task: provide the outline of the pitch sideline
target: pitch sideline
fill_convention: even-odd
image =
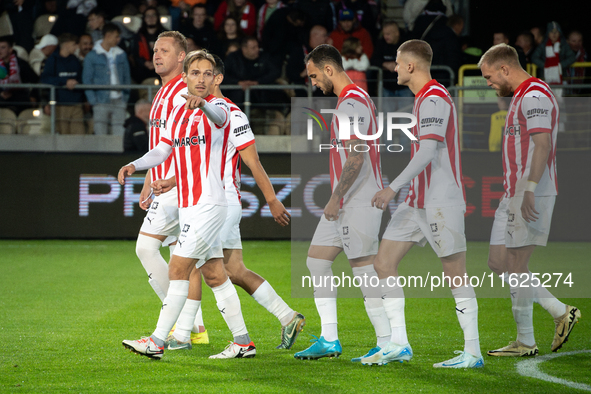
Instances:
[[[581,350],[577,351],[573,351],[562,353],[554,353],[518,362],[516,365],[517,372],[521,375],[567,386],[573,388],[587,391],[591,391],[591,386],[586,384],[574,382],[549,375],[539,370],[538,365],[544,362],[558,357],[567,356],[583,353],[591,353],[591,350]]]

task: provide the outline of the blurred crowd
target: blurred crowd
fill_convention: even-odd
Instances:
[[[242,89],[225,89],[227,96],[240,106],[245,100],[245,89],[253,85],[288,84],[304,85],[308,84],[303,58],[319,44],[330,43],[341,51],[344,67],[353,81],[373,95],[377,95],[375,66],[383,70],[383,97],[411,97],[410,89],[396,83],[395,62],[397,47],[408,39],[423,39],[433,47],[433,66],[448,66],[456,77],[462,64],[475,64],[485,48],[477,48],[464,32],[464,18],[454,12],[451,0],[395,0],[403,9],[401,21],[385,17],[385,0],[130,0],[1,0],[0,5],[0,107],[9,108],[17,115],[26,108],[42,108],[49,98],[37,89],[1,88],[3,84],[28,83],[45,83],[63,87],[57,90],[56,131],[63,134],[124,134],[131,117],[146,123],[145,108],[151,98],[128,89],[102,90],[76,89],[76,84],[111,85],[147,84],[159,85],[152,61],[154,42],[164,30],[178,30],[187,37],[190,50],[205,49],[221,57],[227,66],[224,84],[239,85]],[[558,22],[551,22],[546,26],[533,27],[514,37],[500,31],[493,34],[490,45],[504,42],[516,47],[523,65],[536,64],[538,76],[553,84],[584,81],[585,69],[569,67],[574,63],[588,60],[580,31],[563,32]],[[265,133],[282,134],[268,125],[287,115],[290,97],[307,95],[306,90],[252,90],[250,98],[254,109],[265,122]],[[432,76],[448,86],[453,82],[447,69],[436,69]]]

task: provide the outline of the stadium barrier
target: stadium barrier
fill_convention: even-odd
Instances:
[[[5,169],[4,181],[9,187],[3,190],[0,216],[6,225],[0,228],[0,239],[34,239],[53,238],[76,239],[135,239],[145,214],[139,208],[137,203],[144,177],[142,172],[121,187],[116,179],[119,168],[136,157],[128,154],[32,153],[0,152],[0,166]],[[260,154],[261,161],[267,170],[278,197],[292,213],[292,225],[285,228],[278,226],[271,216],[263,196],[250,175],[247,166],[243,166],[242,192],[243,215],[241,230],[244,239],[310,239],[330,194],[327,156],[320,154],[303,153],[299,154]],[[467,202],[466,223],[466,236],[469,241],[488,241],[495,211],[502,192],[502,166],[500,153],[476,153],[468,152],[462,155],[463,171]],[[557,152],[559,193],[554,211],[550,241],[591,241],[588,225],[591,221],[591,210],[582,208],[581,197],[591,193],[591,184],[581,181],[581,174],[591,166],[591,156],[586,152]],[[394,179],[409,160],[408,153],[382,155],[383,176],[386,183]],[[384,213],[382,229],[386,224],[390,214]],[[391,212],[400,201],[395,201],[390,206]]]

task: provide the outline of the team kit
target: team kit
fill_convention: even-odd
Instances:
[[[381,365],[412,360],[414,354],[406,332],[404,287],[400,286],[398,266],[413,246],[429,244],[442,263],[443,272],[455,301],[455,313],[464,334],[464,349],[455,351],[456,356],[432,365],[436,368],[479,368],[485,365],[479,343],[477,299],[466,273],[465,200],[456,107],[447,89],[430,76],[432,49],[422,40],[409,40],[399,47],[396,60],[399,85],[407,85],[415,95],[410,162],[388,186],[383,185],[379,149],[365,142],[375,137],[379,129],[374,103],[368,93],[352,82],[343,69],[341,54],[331,45],[318,45],[304,60],[310,83],[326,95],[337,95],[338,101],[330,124],[331,146],[328,163],[332,192],[311,240],[306,261],[314,291],[314,300],[321,324],[321,333],[308,348],[293,355],[296,360],[309,360],[340,356],[343,350],[338,336],[337,291],[324,280],[332,277],[332,263],[343,251],[360,285],[365,309],[377,336],[368,352],[351,360],[364,365]],[[254,358],[257,350],[248,333],[235,285],[240,286],[277,319],[282,336],[277,349],[290,349],[307,322],[303,314],[291,308],[263,277],[243,265],[240,226],[242,211],[240,191],[241,163],[248,165],[277,225],[288,226],[291,215],[276,197],[272,184],[258,158],[254,135],[245,114],[231,101],[224,97],[220,87],[225,73],[222,60],[204,50],[188,52],[186,38],[176,30],[161,33],[154,47],[153,66],[163,81],[150,110],[149,153],[119,169],[118,181],[122,184],[137,171],[148,170],[140,196],[140,207],[147,212],[136,242],[136,253],[148,276],[148,282],[163,302],[154,331],[149,337],[121,342],[126,349],[153,359],[162,359],[165,350],[187,350],[210,341],[200,308],[203,281],[212,289],[216,304],[234,339],[224,350],[209,359]],[[559,106],[548,84],[529,75],[520,67],[515,49],[501,43],[489,49],[478,63],[487,84],[501,96],[513,96],[505,129],[519,132],[505,133],[503,143],[504,195],[496,212],[491,235],[488,266],[508,284],[518,336],[506,346],[486,352],[491,357],[535,356],[539,353],[533,330],[533,302],[540,304],[555,320],[555,335],[550,349],[555,352],[563,346],[582,313],[576,307],[564,304],[543,287],[534,285],[535,276],[527,266],[535,246],[546,246],[557,189],[556,152]],[[383,211],[402,188],[409,185],[409,193],[391,217],[381,240],[378,235]],[[354,108],[357,124],[345,125],[355,133],[342,133],[337,113],[347,113]],[[170,248],[168,263],[159,252],[164,245]],[[523,278],[519,283],[508,280],[516,274]]]

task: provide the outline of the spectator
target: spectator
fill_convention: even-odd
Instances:
[[[223,21],[229,16],[231,16],[239,20],[239,28],[248,36],[253,36],[256,32],[256,8],[250,1],[244,0],[224,0],[219,6],[214,16],[214,30],[219,31],[222,26]]]
[[[452,29],[452,30],[456,35],[456,36],[460,37],[462,32],[464,28],[465,23],[463,18],[459,15],[455,14],[451,16],[450,16],[447,21],[447,26]]]
[[[240,48],[240,44],[243,38],[243,32],[238,28],[239,24],[238,20],[232,17],[227,17],[223,23],[223,27],[219,33],[219,50],[223,56],[219,57],[225,58],[228,53],[228,49],[233,45],[238,45]]]
[[[50,34],[45,34],[29,55],[29,63],[37,75],[41,74],[45,60],[56,50],[58,43],[58,38]]]
[[[47,60],[41,78],[41,82],[58,86],[64,86],[68,89],[57,89],[56,96],[56,130],[61,134],[85,134],[83,107],[84,97],[84,92],[81,90],[75,90],[74,87],[82,81],[82,67],[79,60],[75,55],[77,48],[77,37],[69,33],[64,33],[59,38],[59,50],[54,52]]]
[[[193,38],[196,46],[214,53],[218,54],[218,42],[216,34],[212,24],[211,23],[208,18],[206,4],[196,4],[192,9],[192,18],[185,21],[187,22],[181,27],[180,32],[184,34],[187,37]]]
[[[272,56],[275,67],[281,68],[286,55],[296,46],[300,46],[306,42],[309,29],[305,30],[306,14],[297,8],[289,8],[285,7],[274,12],[267,22],[263,34],[263,40],[261,43],[264,51]]]
[[[14,41],[15,44],[24,48],[28,51],[32,50],[34,43],[33,37],[34,21],[34,11],[37,0],[3,0],[0,4],[0,15],[2,11],[6,11],[10,20],[12,26]]]
[[[520,48],[523,52],[525,59],[526,64],[532,62],[532,56],[535,48],[534,45],[534,38],[530,31],[524,31],[518,35],[515,44],[515,48],[519,51]]]
[[[508,45],[509,43],[509,37],[507,33],[502,31],[498,32],[493,33],[493,46],[498,44],[503,43]]]
[[[372,65],[383,68],[383,97],[412,97],[414,96],[408,87],[402,85],[398,85],[397,80],[397,74],[395,71],[397,50],[404,40],[401,37],[400,30],[396,22],[388,22],[383,25],[382,33],[383,37],[377,42],[375,50],[371,60]]]
[[[541,29],[540,27],[532,27],[530,30],[534,38],[535,47],[539,46],[543,41],[544,39],[544,33]]]
[[[187,53],[197,50],[198,50],[202,49],[196,43],[193,37],[191,36],[185,36],[187,43]]]
[[[376,26],[378,15],[378,11],[377,6],[375,1],[371,0],[344,0],[344,8],[351,10],[356,15],[356,19],[360,25],[370,33],[371,37],[376,37],[378,33]]]
[[[339,12],[339,26],[331,33],[330,37],[333,41],[333,46],[341,52],[344,40],[350,37],[355,37],[360,40],[365,53],[370,59],[373,53],[373,45],[371,37],[368,31],[362,27],[358,25],[355,15],[351,10],[344,9]]]
[[[359,39],[355,37],[349,37],[343,42],[343,46],[341,52],[343,64],[343,68],[348,76],[354,83],[367,92],[367,77],[366,72],[370,65],[369,60],[363,51],[363,48]]]
[[[490,152],[499,152],[501,151],[503,135],[504,134],[507,111],[509,107],[510,101],[507,97],[498,97],[497,100],[499,111],[495,112],[491,114],[490,125],[489,139],[488,144]]]
[[[449,17],[453,15],[453,9],[451,0],[408,0],[404,3],[403,18],[408,30],[414,33],[416,21],[422,15],[428,15],[436,17],[440,15]],[[420,36],[420,34],[413,34],[413,36]]]
[[[584,47],[583,46],[583,37],[581,32],[574,30],[568,36],[567,42],[572,51],[575,53],[575,62],[587,62],[587,55]],[[582,67],[569,67],[566,71],[570,84],[579,84],[586,83],[586,77],[585,72],[586,68]],[[580,88],[572,91],[571,94],[579,95],[584,92]]]
[[[117,46],[120,39],[120,30],[116,25],[108,23],[104,26],[103,31],[104,39],[98,41],[91,52],[85,57],[83,69],[83,84],[109,85],[123,85],[131,83],[129,64],[124,51]],[[124,131],[123,127],[126,111],[126,106],[129,96],[129,90],[89,90],[84,91],[89,102],[93,107],[94,133],[98,135],[108,135],[109,124],[111,127],[111,134],[123,136]]]
[[[563,35],[560,25],[556,22],[550,22],[547,27],[547,35],[541,44],[535,50],[532,57],[533,62],[538,66],[538,77],[550,84],[557,84],[559,85],[563,83],[563,70],[565,70],[575,61],[576,57],[575,53],[571,50],[566,40]]]
[[[334,0],[298,0],[293,7],[296,7],[307,15],[308,26],[313,26],[320,25],[325,27],[329,33],[333,31],[338,24],[337,19],[339,8],[341,4],[340,0],[337,7],[333,1]],[[290,1],[285,3],[291,3]]]
[[[148,127],[151,105],[149,101],[144,99],[140,99],[135,103],[134,110],[134,115],[129,117],[125,122],[124,126],[125,128],[123,143],[124,152],[134,152],[140,154],[148,153],[149,147],[149,142]]]
[[[81,62],[82,61],[83,61],[86,56],[92,49],[94,44],[91,36],[92,35],[84,33],[86,34],[81,35],[78,42],[78,49],[77,56]]]
[[[64,33],[70,33],[77,36],[81,36],[85,32],[86,28],[87,18],[89,14],[97,5],[97,0],[68,0],[64,7],[61,7],[58,12],[58,16],[56,21],[52,28],[51,33],[56,36],[60,36]]]
[[[262,43],[262,33],[265,25],[267,21],[273,13],[276,10],[284,7],[284,5],[281,1],[277,0],[266,0],[266,3],[259,9],[257,21],[257,39]]]
[[[303,85],[308,83],[307,72],[304,61],[306,55],[319,45],[324,44],[331,44],[332,42],[329,38],[325,27],[321,25],[315,25],[310,31],[308,44],[300,46],[293,47],[289,55],[289,60],[286,66],[286,75],[291,84]],[[320,89],[313,88],[314,93],[315,95],[324,96]],[[296,90],[295,93],[299,96],[306,96],[305,92],[301,90]]]
[[[421,39],[429,43],[433,51],[433,55],[432,66],[446,66],[451,68],[452,71],[456,76],[462,63],[463,55],[461,42],[459,38],[451,28],[447,26],[447,18],[446,14],[450,11],[446,1],[438,0],[430,0],[426,5],[422,14],[417,17],[414,26],[410,39],[411,38]],[[434,69],[431,74],[433,78],[447,86],[451,83],[449,71]]]
[[[154,65],[152,60],[153,56],[153,50],[154,44],[157,39],[159,34],[165,30],[160,21],[160,16],[156,8],[152,7],[147,7],[144,13],[142,25],[140,29],[133,39],[131,48],[130,61],[132,76],[136,83],[140,83],[147,78],[151,78],[158,77],[154,70]]]
[[[102,39],[103,37],[102,29],[107,21],[105,12],[95,7],[88,15],[88,26],[92,40],[95,43]]]
[[[225,61],[226,73],[224,79],[224,84],[239,84],[244,91],[248,87],[256,85],[274,84],[281,73],[280,69],[277,69],[269,59],[269,55],[265,53],[260,53],[258,42],[255,37],[247,37],[242,40],[241,49],[228,55]],[[251,93],[251,101],[255,103],[268,103],[273,102],[274,91],[254,90]],[[244,92],[234,90],[228,92],[227,96],[238,105],[244,102]]]
[[[0,107],[7,107],[12,110],[17,114],[30,105],[28,103],[36,101],[30,94],[30,89],[1,88],[1,86],[7,84],[34,83],[38,83],[38,76],[32,69],[27,62],[17,57],[16,53],[13,49],[14,41],[11,36],[0,37],[0,69],[4,75],[0,80]]]

